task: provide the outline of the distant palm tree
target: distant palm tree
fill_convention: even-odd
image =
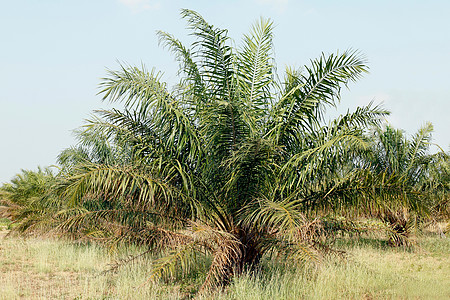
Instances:
[[[432,157],[429,152],[433,127],[431,123],[427,123],[409,140],[403,131],[389,126],[375,128],[370,136],[372,143],[370,150],[365,158],[366,163],[365,167],[372,172],[376,178],[383,178],[384,182],[378,183],[381,187],[387,189],[396,189],[395,195],[400,201],[395,202],[382,200],[376,208],[376,214],[383,220],[389,224],[391,229],[390,236],[390,243],[397,246],[409,244],[408,237],[413,225],[413,218],[410,217],[410,212],[429,213],[430,206],[428,202],[432,191],[429,189],[424,189],[424,184],[429,181],[430,165],[432,161]]]
[[[421,190],[428,192],[429,198],[429,206],[431,210],[432,222],[441,221],[447,224],[447,228],[443,230],[437,225],[441,235],[450,231],[450,222],[449,224],[450,216],[450,155],[441,149],[441,151],[431,156],[429,172],[427,178],[420,185]]]
[[[303,71],[286,68],[282,81],[277,75],[273,57],[272,22],[262,19],[254,25],[249,35],[245,35],[241,47],[233,48],[225,30],[211,26],[196,12],[184,9],[181,14],[186,20],[195,40],[189,49],[170,34],[159,32],[160,43],[173,52],[180,65],[181,81],[171,91],[161,80],[161,74],[142,67],[123,66],[119,71],[111,71],[101,84],[103,99],[124,104],[124,110],[102,110],[86,126],[87,149],[97,149],[91,138],[99,133],[119,153],[114,160],[97,160],[88,155],[79,160],[82,150],[64,154],[68,175],[63,189],[73,204],[83,206],[85,202],[101,198],[103,205],[95,209],[84,209],[61,225],[62,229],[113,237],[118,241],[129,240],[146,245],[153,251],[169,249],[169,253],[157,261],[152,275],[174,272],[177,265],[188,269],[198,253],[212,254],[212,262],[203,287],[224,285],[247,267],[255,268],[264,254],[275,248],[297,259],[312,254],[302,243],[299,233],[307,210],[333,205],[343,192],[330,192],[338,183],[351,177],[348,162],[370,145],[362,133],[369,126],[376,125],[387,112],[377,107],[367,106],[327,123],[325,116],[325,106],[336,104],[340,97],[340,88],[361,77],[368,70],[365,61],[355,50],[324,56],[312,61]]]
[[[39,167],[37,171],[23,170],[12,179],[10,183],[6,183],[0,187],[0,217],[5,217],[10,219],[15,225],[15,231],[27,234],[28,233],[38,232],[43,233],[56,225],[56,221],[53,217],[57,212],[63,208],[63,201],[54,195],[53,191],[58,181],[50,168],[43,169]]]

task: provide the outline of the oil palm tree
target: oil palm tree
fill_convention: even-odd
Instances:
[[[408,237],[414,224],[411,213],[417,213],[423,216],[430,212],[430,197],[433,191],[424,187],[426,183],[430,181],[430,169],[433,157],[429,152],[433,127],[431,123],[426,123],[409,140],[404,131],[387,126],[374,128],[370,134],[371,146],[362,160],[365,168],[371,173],[375,179],[371,185],[379,191],[383,189],[387,190],[388,194],[383,197],[383,193],[379,192],[374,197],[381,197],[382,199],[373,211],[379,217],[389,225],[390,231],[390,237],[389,241],[393,246],[409,245]],[[393,197],[398,201],[390,201]],[[393,189],[394,193],[389,193]]]
[[[58,181],[57,177],[50,168],[43,169],[39,167],[37,171],[23,170],[12,179],[10,183],[6,183],[0,187],[0,216],[8,218],[15,224],[14,231],[26,234],[47,232],[48,230],[56,225],[56,220],[52,217],[65,206],[62,199],[53,194],[54,189]]]
[[[450,226],[448,221],[450,220],[450,154],[440,149],[441,151],[431,156],[429,173],[425,181],[421,185],[421,190],[428,191],[431,210],[432,221],[439,228],[437,228],[441,235],[444,235],[444,232],[449,232]],[[443,230],[437,223],[436,221],[442,221],[447,224],[447,228]]]
[[[333,193],[329,193],[337,183],[350,176],[351,171],[344,169],[350,159],[370,145],[363,134],[364,128],[377,124],[386,111],[370,105],[326,123],[325,108],[338,103],[341,87],[361,77],[368,70],[365,61],[357,51],[323,55],[301,70],[286,68],[283,79],[278,78],[274,64],[272,38],[273,24],[261,18],[252,28],[250,34],[244,36],[241,48],[232,47],[227,31],[208,24],[197,12],[183,9],[181,13],[195,39],[189,49],[169,33],[159,32],[160,43],[171,51],[179,63],[181,81],[170,90],[162,80],[159,72],[142,67],[124,66],[118,71],[111,71],[101,84],[101,94],[104,100],[123,103],[124,109],[100,110],[85,127],[85,131],[99,133],[115,147],[124,150],[120,161],[95,162],[86,160],[71,164],[62,191],[75,207],[97,198],[108,203],[94,210],[83,210],[67,219],[59,228],[71,231],[89,230],[118,241],[131,241],[148,246],[150,251],[161,251],[165,253],[156,263],[151,276],[174,272],[178,264],[188,269],[199,252],[212,256],[212,261],[203,287],[225,285],[244,269],[257,267],[263,254],[276,249],[295,259],[314,254],[303,245],[298,232],[305,220],[304,212],[333,202]]]

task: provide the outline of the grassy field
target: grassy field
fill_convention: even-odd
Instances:
[[[319,265],[307,265],[300,267],[287,267],[267,261],[264,264],[264,273],[258,277],[245,275],[235,280],[229,288],[222,293],[198,298],[219,299],[450,299],[450,239],[429,234],[420,237],[414,250],[389,249],[383,240],[365,238],[339,240],[336,246],[347,251],[346,258],[334,256],[328,257]],[[176,299],[191,298],[196,289],[203,279],[202,270],[195,270],[186,278],[182,278],[173,284],[146,282],[151,268],[151,261],[144,261],[121,268],[116,272],[103,272],[118,254],[94,245],[82,245],[49,239],[33,238],[5,237],[8,222],[0,220],[0,299]]]

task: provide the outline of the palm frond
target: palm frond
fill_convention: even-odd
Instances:
[[[272,101],[271,89],[272,89],[274,73],[273,75],[274,65],[272,55],[273,22],[267,20],[262,19],[253,26],[250,35],[244,35],[243,45],[242,49],[237,56],[238,64],[238,72],[240,88],[247,108],[246,110],[253,115],[247,118],[255,122],[260,122],[267,117],[267,111]],[[253,125],[254,130],[262,126]]]
[[[349,81],[355,81],[368,71],[364,60],[358,52],[349,50],[341,54],[332,54],[327,57],[323,54],[320,58],[311,62],[312,67],[305,67],[307,74],[295,73],[291,73],[287,75],[288,83],[282,97],[275,107],[272,115],[277,116],[274,127],[277,140],[289,144],[296,140],[297,127],[306,128],[323,119],[323,107],[325,104],[330,105],[335,105],[340,98],[340,90],[342,85],[347,85]]]

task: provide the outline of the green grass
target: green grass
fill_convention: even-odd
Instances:
[[[0,248],[0,299],[150,299],[161,297],[168,299],[181,299],[181,294],[177,291],[178,287],[163,286],[148,284],[142,285],[146,280],[151,269],[150,262],[141,261],[139,265],[130,265],[122,268],[117,272],[104,273],[115,256],[104,249],[94,245],[84,246],[56,240],[31,238],[27,239],[13,237],[2,239]]]
[[[221,295],[219,299],[450,299],[450,240],[436,237],[424,237],[419,240],[414,251],[388,248],[378,240],[358,242],[353,241],[350,246],[343,247],[347,252],[347,258],[329,257],[317,267],[307,266],[301,268],[281,269],[274,269],[266,275],[255,278],[250,276],[243,276],[235,281],[228,291]]]
[[[5,218],[0,218],[0,230],[4,230],[8,229],[11,223],[11,221],[9,219]]]
[[[265,272],[257,276],[244,275],[234,280],[230,287],[223,292],[207,296],[199,296],[200,299],[450,299],[450,239],[443,239],[432,235],[420,237],[414,250],[388,248],[383,240],[366,238],[342,239],[337,241],[336,246],[347,251],[346,257],[331,256],[324,259],[320,265],[287,266],[269,261],[265,261],[263,268]],[[121,268],[116,272],[102,273],[116,256],[105,249],[94,245],[87,246],[47,239],[9,237],[0,240],[0,299],[179,299],[192,297],[203,277],[201,269],[192,271],[190,275],[172,284],[167,284],[147,282],[152,262],[144,260]]]

